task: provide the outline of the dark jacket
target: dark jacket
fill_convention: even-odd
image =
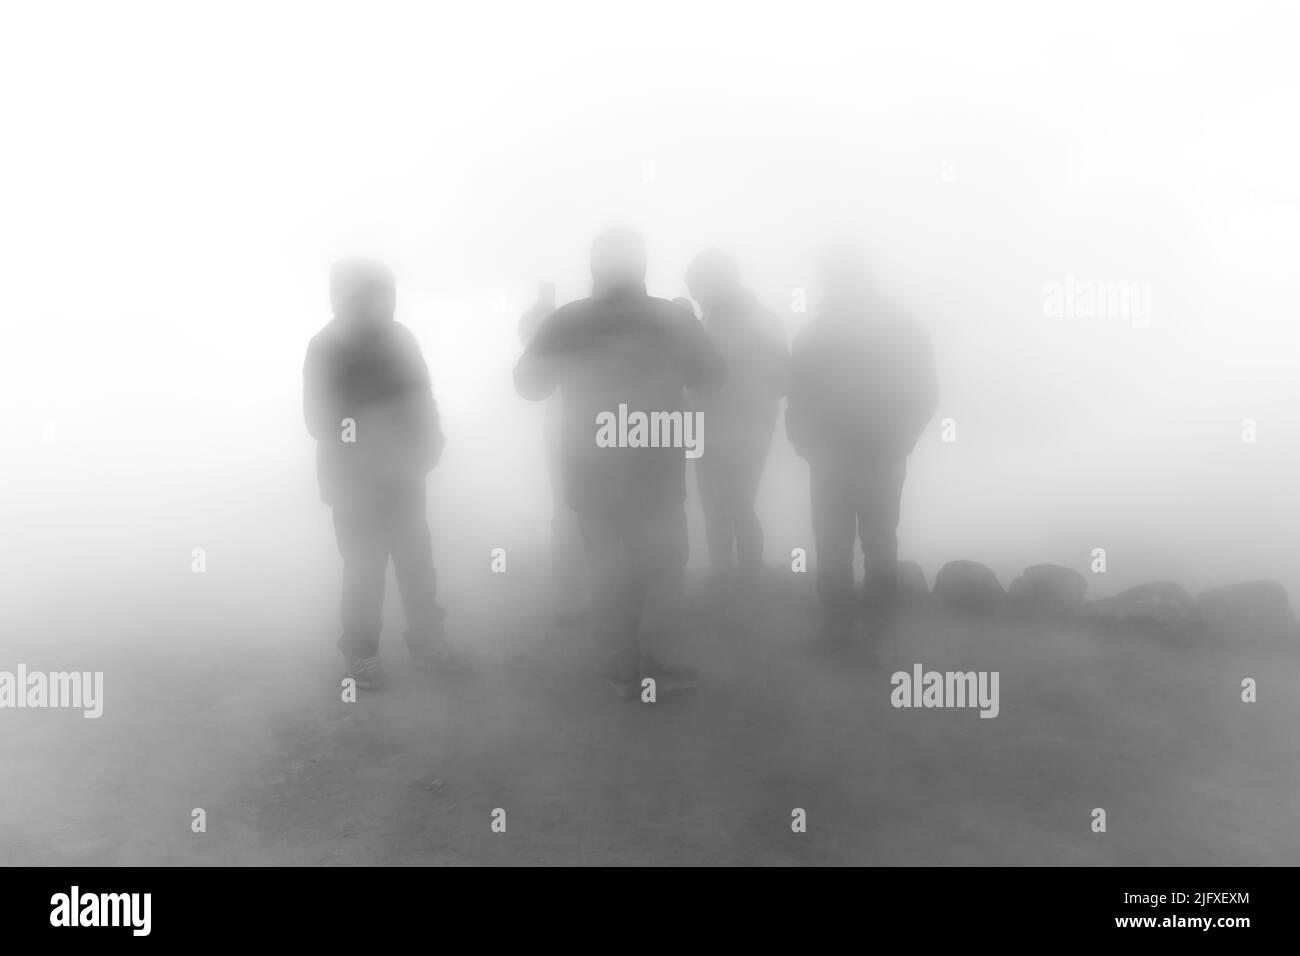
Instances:
[[[304,415],[309,433],[317,440],[317,470],[323,501],[337,505],[356,492],[362,494],[398,484],[422,482],[441,454],[443,439],[428,370],[412,332],[391,318],[366,323],[334,318],[310,341],[304,364]],[[343,419],[355,421],[355,442],[345,442]]]
[[[797,452],[814,464],[856,463],[865,459],[906,458],[936,409],[938,398],[933,352],[927,333],[913,319],[888,302],[865,298],[850,302],[828,303],[793,341],[786,431]]]
[[[597,445],[597,416],[605,412],[617,414],[621,403],[631,412],[685,412],[684,387],[703,387],[722,379],[723,365],[698,321],[670,301],[647,296],[643,284],[634,284],[565,305],[544,319],[514,371],[517,392],[529,400],[543,400],[558,388],[563,402],[561,469],[566,503],[581,513],[655,514],[685,501],[685,457],[683,448],[602,448]]]
[[[725,381],[713,389],[692,396],[696,408],[704,412],[706,424],[715,448],[730,441],[743,443],[753,440],[767,440],[773,430],[782,396],[786,395],[790,355],[780,323],[775,315],[763,307],[749,291],[745,290],[726,306],[712,309],[705,313],[703,323],[706,332],[725,364],[727,372]]]

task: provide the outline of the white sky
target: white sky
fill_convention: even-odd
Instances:
[[[299,366],[307,339],[328,317],[325,270],[337,255],[386,257],[399,273],[399,316],[424,342],[452,441],[433,505],[495,540],[516,522],[545,530],[534,415],[510,391],[516,317],[541,277],[558,281],[562,300],[584,294],[585,248],[594,231],[617,217],[641,226],[651,243],[653,293],[679,295],[682,266],[703,243],[723,240],[737,251],[754,286],[794,332],[805,317],[788,311],[821,236],[848,229],[864,236],[878,276],[931,328],[939,354],[944,416],[958,420],[959,442],[941,447],[934,428],[913,461],[902,548],[934,569],[947,557],[980,557],[1008,576],[1041,559],[1077,565],[1091,545],[1111,545],[1118,579],[1171,576],[1197,586],[1235,577],[1278,576],[1296,589],[1300,428],[1296,264],[1300,259],[1300,83],[1293,4],[755,4],[49,3],[7,3],[0,14],[0,281],[4,304],[0,391],[11,418],[0,445],[13,490],[2,507],[28,552],[55,549],[45,570],[68,558],[93,514],[101,549],[125,545],[140,523],[168,527],[181,543],[283,500],[304,501],[302,519],[328,533],[311,488],[310,450],[298,417]],[[1151,284],[1152,326],[1044,317],[1043,284],[1066,277]],[[765,501],[771,517],[769,561],[808,537],[799,475],[780,437]],[[1240,442],[1241,418],[1258,419],[1258,444]]]

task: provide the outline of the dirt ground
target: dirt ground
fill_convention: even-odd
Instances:
[[[401,670],[404,651],[391,626],[384,647],[398,679],[393,690],[342,703],[340,662],[325,628],[240,621],[239,609],[211,607],[206,624],[151,638],[12,645],[5,656],[44,669],[104,670],[105,716],[89,721],[78,712],[13,710],[0,715],[0,864],[167,865],[682,864],[1072,864],[1091,865],[1294,864],[1300,861],[1300,763],[1295,730],[1300,712],[1300,668],[1295,657],[1253,656],[1228,647],[1184,648],[1133,635],[1101,635],[1074,625],[958,617],[926,604],[907,611],[877,666],[855,651],[832,659],[811,655],[805,643],[816,618],[808,576],[774,573],[754,601],[718,614],[692,613],[705,679],[696,693],[651,704],[617,699],[599,680],[595,656],[583,633],[550,625],[543,587],[448,592],[459,639],[476,659],[472,674],[430,680]],[[916,662],[934,670],[999,670],[1001,713],[981,720],[975,710],[894,709],[889,675]],[[1240,701],[1243,677],[1259,680],[1259,703]],[[1107,812],[1107,833],[1092,833],[1092,809]],[[806,810],[807,832],[791,832],[793,809]],[[206,812],[206,833],[191,832],[192,809]],[[491,831],[496,808],[506,811],[506,833]]]

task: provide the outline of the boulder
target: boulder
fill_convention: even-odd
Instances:
[[[1040,612],[1070,614],[1077,612],[1082,608],[1087,582],[1083,575],[1068,567],[1050,564],[1041,564],[1027,567],[1020,577],[1013,581],[1008,591],[1008,598],[1020,609]]]
[[[1199,629],[1200,617],[1194,601],[1185,589],[1173,582],[1154,582],[1133,587],[1110,598],[1088,603],[1084,608],[1085,616],[1098,623],[1112,627],[1139,630],[1159,635],[1188,635]]]
[[[964,560],[946,562],[936,575],[934,594],[943,602],[959,607],[975,609],[993,609],[1005,598],[1005,591],[992,570],[979,562]]]
[[[1255,580],[1203,590],[1197,598],[1197,607],[1208,633],[1230,640],[1251,642],[1287,640],[1296,636],[1297,623],[1290,606],[1286,589],[1278,582],[1266,580]]]
[[[929,586],[923,570],[918,563],[910,561],[898,562],[897,569],[897,593],[901,603],[907,605],[918,603],[926,598],[929,593]]]

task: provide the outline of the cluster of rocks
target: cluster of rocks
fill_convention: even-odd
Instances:
[[[1300,647],[1300,626],[1292,612],[1285,588],[1276,581],[1258,580],[1205,589],[1195,598],[1173,581],[1142,584],[1105,599],[1086,602],[1087,580],[1079,571],[1059,565],[1045,564],[1030,566],[1004,590],[994,571],[977,561],[959,560],[946,563],[937,573],[932,593],[928,588],[924,572],[916,562],[900,562],[897,573],[900,598],[908,604],[930,599],[952,607],[979,612],[1007,611],[1025,615],[1080,619],[1111,630],[1135,630],[1173,639],[1202,635],[1249,642],[1287,642]]]

